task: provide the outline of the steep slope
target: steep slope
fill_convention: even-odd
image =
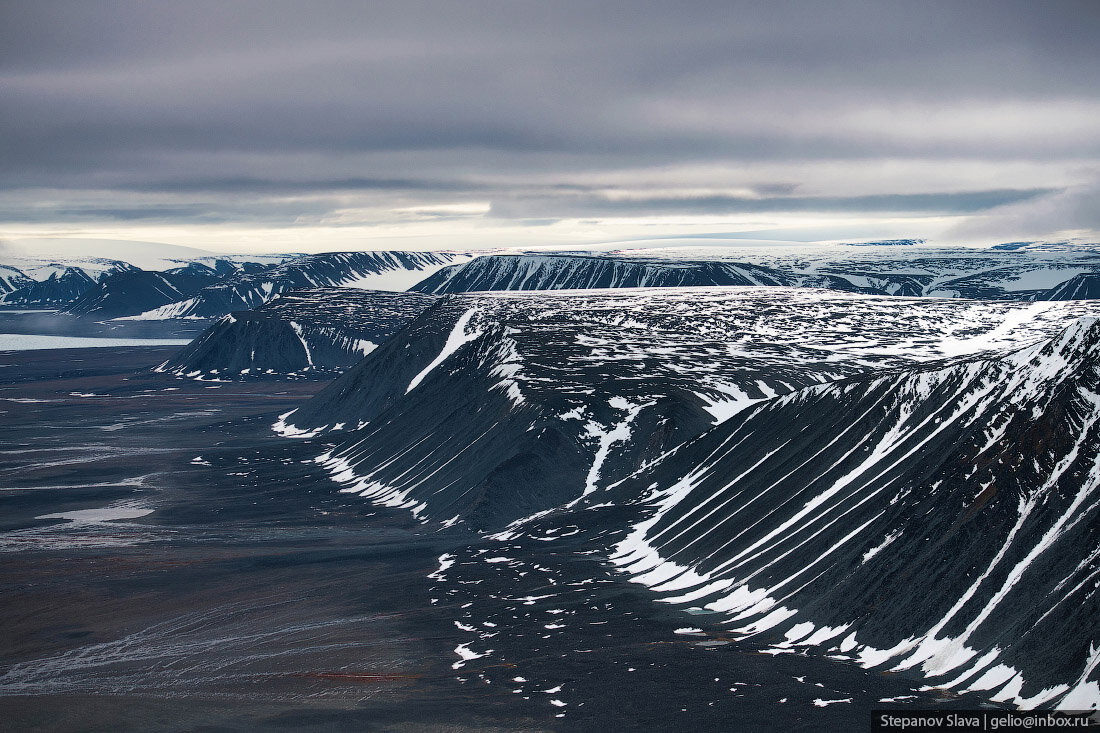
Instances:
[[[625,250],[592,255],[566,254],[525,254],[482,256],[466,264],[445,268],[416,286],[416,290],[440,294],[478,291],[580,289],[613,287],[726,286],[763,285],[825,288],[861,294],[912,297],[923,296],[1027,301],[1045,298],[1044,293],[1076,277],[1100,274],[1100,255],[1094,247],[1000,251],[957,248],[906,247],[877,245],[865,247],[756,248],[712,247]]]
[[[294,289],[337,286],[403,290],[423,277],[424,273],[433,271],[456,260],[457,254],[442,252],[337,252],[300,256],[263,271],[230,276],[218,283],[204,288],[192,297],[149,310],[135,317],[147,319],[219,317],[231,312],[252,309],[270,300],[277,294]]]
[[[1100,299],[1100,273],[1082,273],[1041,294],[1037,300],[1053,300]]]
[[[1042,300],[1046,291],[1059,286],[1084,274],[1079,266],[1064,266],[1053,262],[1043,265],[1025,262],[1014,266],[993,268],[959,277],[942,280],[929,290],[929,294],[938,296],[992,299]]]
[[[603,491],[607,485],[760,400],[876,368],[909,365],[948,354],[975,351],[1050,332],[1066,313],[1083,311],[1074,304],[978,304],[956,301],[875,298],[818,291],[760,288],[733,288],[480,294],[449,297],[435,305],[294,413],[284,416],[276,429],[292,437],[320,435],[337,446],[323,458],[347,489],[384,504],[407,507],[426,520],[447,520],[487,529]]]
[[[316,288],[290,291],[256,309],[227,315],[211,326],[191,344],[156,370],[194,378],[234,379],[293,375],[299,377],[327,378],[353,365],[435,301],[435,297],[413,293],[390,293],[341,288]]]
[[[66,305],[96,286],[96,281],[80,268],[67,267],[62,270],[53,272],[44,280],[32,282],[0,296],[0,300],[3,304],[26,308],[57,307]]]
[[[87,291],[62,310],[72,315],[89,316],[107,319],[141,313],[189,297],[206,285],[218,279],[219,275],[214,269],[200,264],[191,265],[162,272],[153,272],[141,270],[130,270],[108,274],[93,288]]]
[[[32,284],[33,280],[17,268],[4,265],[0,265],[0,295],[5,294]]]
[[[642,495],[651,512],[619,545],[613,562],[668,601],[696,607],[736,635],[772,638],[777,651],[812,649],[871,668],[924,674],[936,688],[976,691],[1026,707],[1053,703],[1065,708],[1095,708],[1100,704],[1097,583],[1100,565],[1100,323],[1092,318],[1081,320],[1051,340],[1007,355],[889,372],[812,387],[764,402],[685,446],[613,489],[620,502]]]
[[[723,262],[628,259],[602,256],[552,255],[493,255],[479,257],[468,263],[444,268],[411,289],[422,292],[440,294],[482,291],[662,287],[690,287],[724,285],[788,285],[792,280],[770,269],[753,265]]]
[[[926,286],[933,278],[929,275],[913,275],[902,273],[865,272],[858,270],[854,271],[824,271],[811,275],[803,275],[793,274],[790,279],[800,287],[817,287],[852,292],[883,295],[894,295],[904,297],[918,297],[924,294]]]

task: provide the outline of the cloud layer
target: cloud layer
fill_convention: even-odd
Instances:
[[[0,13],[0,84],[5,90],[4,134],[0,136],[0,219],[7,228],[143,222],[168,226],[407,226],[475,218],[482,227],[596,219],[603,229],[636,217],[761,216],[773,222],[785,212],[951,219],[978,213],[1023,227],[1091,231],[1100,156],[1100,43],[1100,8],[1093,2],[773,2],[472,2],[339,3],[207,2],[7,3]],[[1036,204],[1056,196],[1085,197],[1085,203],[1061,206]]]

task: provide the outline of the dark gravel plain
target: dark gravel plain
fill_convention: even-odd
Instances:
[[[497,731],[580,730],[865,730],[882,698],[909,696],[906,704],[974,708],[978,702],[914,691],[917,681],[801,654],[767,654],[652,600],[644,589],[611,575],[600,555],[600,528],[583,527],[553,542],[509,542],[419,523],[403,510],[380,509],[344,493],[313,460],[325,444],[276,437],[269,426],[324,385],[314,382],[201,383],[148,372],[177,347],[0,352],[0,730],[96,731],[201,730]],[[459,624],[475,622],[494,632],[485,642],[494,652],[456,667],[456,647],[472,640]],[[546,614],[559,611],[569,619],[564,632],[545,634]],[[458,559],[449,574],[432,578],[444,552]],[[476,560],[498,550],[514,560],[506,566]],[[587,521],[617,524],[613,507]],[[537,598],[515,611],[517,596]],[[701,634],[675,633],[690,622]]]

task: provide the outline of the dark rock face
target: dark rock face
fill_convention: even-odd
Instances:
[[[225,261],[218,260],[213,267],[197,262],[193,262],[186,265],[165,270],[163,274],[167,277],[180,292],[193,293],[227,273],[218,270],[218,265]]]
[[[314,378],[328,378],[351,366],[434,302],[434,297],[420,294],[365,291],[347,288],[315,288],[287,292],[255,310],[234,313],[223,317],[175,357],[157,369],[182,376],[234,379],[293,375]]]
[[[259,272],[240,272],[229,275],[220,282],[203,288],[192,297],[160,308],[155,314],[161,318],[182,317],[219,317],[227,313],[251,309],[261,305],[280,293],[295,289],[349,285],[369,276],[388,272],[415,271],[452,262],[455,255],[438,252],[340,252],[301,256]]]
[[[68,304],[96,286],[96,281],[83,270],[75,267],[67,267],[59,274],[54,272],[45,281],[35,281],[0,296],[0,300],[5,304],[29,308],[42,307],[55,307]]]
[[[113,318],[138,314],[188,297],[219,277],[212,268],[196,263],[188,266],[162,272],[130,270],[110,274],[64,309],[68,314],[101,318]]]
[[[563,255],[494,255],[480,257],[467,264],[445,268],[414,287],[416,291],[439,294],[485,291],[518,290],[539,290],[736,285],[789,285],[793,281],[779,272],[761,266],[715,261],[684,261]]]
[[[513,293],[455,296],[440,301],[302,407],[282,417],[275,429],[292,436],[319,436],[331,448],[318,458],[344,490],[381,505],[408,509],[425,523],[468,526],[506,542],[570,526],[604,542],[605,560],[673,605],[689,607],[738,636],[753,636],[781,653],[801,650],[925,677],[934,685],[1020,704],[1088,705],[1099,698],[1093,651],[1100,557],[1100,324],[1089,318],[1060,333],[1057,329],[1087,304],[1054,305],[1051,318],[1009,342],[1047,339],[1025,349],[944,359],[934,344],[993,337],[1024,314],[1039,312],[1023,303],[884,298],[761,288],[598,293]],[[850,352],[852,332],[879,345]]]
[[[621,501],[643,496],[654,511],[620,546],[614,562],[671,601],[703,607],[727,621],[736,633],[782,637],[779,647],[819,649],[875,668],[920,671],[937,686],[978,691],[1026,705],[1053,702],[1072,709],[1097,699],[1094,673],[1100,522],[1100,323],[1085,318],[1048,342],[996,359],[976,359],[945,366],[882,373],[810,388],[767,402],[720,426],[616,488]]]
[[[1082,273],[1075,276],[1038,296],[1036,300],[1052,301],[1089,299],[1100,299],[1100,273]]]
[[[1064,277],[1068,282],[1048,292],[1075,292],[1074,298],[1095,297],[1095,285],[1086,285],[1097,273],[1076,275],[1081,268],[1100,270],[1100,256],[1089,250],[1059,258],[1053,253],[966,251],[952,250],[930,255],[927,251],[866,255],[857,249],[832,258],[819,253],[809,258],[772,256],[765,265],[720,260],[698,260],[615,255],[586,256],[572,255],[497,255],[480,257],[468,263],[444,268],[414,287],[417,291],[441,294],[482,291],[705,286],[789,286],[823,288],[854,293],[908,297],[926,296],[1020,301],[1065,299],[1048,295],[1047,284]],[[889,247],[890,252],[905,248]]]
[[[929,275],[910,275],[875,272],[853,276],[851,272],[823,272],[811,275],[801,275],[793,278],[800,287],[814,287],[840,291],[876,295],[890,295],[902,297],[919,297],[923,295],[927,286],[934,279]],[[868,283],[865,285],[858,285],[852,281]]]
[[[31,284],[35,281],[18,269],[0,264],[0,296]]]

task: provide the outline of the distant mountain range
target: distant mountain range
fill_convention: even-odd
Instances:
[[[870,255],[863,249],[804,256],[763,255],[757,261],[691,258],[684,255],[656,257],[637,252],[628,255],[526,254],[489,255],[442,269],[412,288],[423,293],[442,294],[478,291],[580,289],[614,287],[778,286],[823,288],[874,295],[1025,300],[1058,300],[1096,297],[1096,281],[1100,276],[1100,252],[1087,248],[1071,252],[964,250],[933,251],[889,246],[884,254]]]
[[[800,250],[760,248],[756,250],[682,249],[593,253],[489,254],[442,252],[343,252],[250,259],[201,257],[164,270],[143,270],[119,260],[95,259],[93,269],[60,261],[36,269],[38,280],[13,266],[0,266],[0,306],[28,309],[56,309],[68,314],[96,319],[211,319],[256,307],[289,290],[333,286],[416,292],[439,295],[481,291],[726,286],[809,287],[872,295],[1032,301],[1100,298],[1100,250],[1089,246],[1034,246],[1030,243],[986,249],[929,247],[915,240]]]
[[[28,308],[57,308],[66,306],[74,302],[96,285],[96,280],[83,270],[76,267],[67,267],[58,272],[52,272],[45,280],[35,281],[25,276],[22,272],[16,271],[9,276],[9,282],[22,283],[20,287],[14,287],[0,296],[0,304]],[[9,272],[15,268],[8,268]]]
[[[202,288],[191,297],[177,300],[140,313],[134,317],[150,319],[177,318],[213,318],[230,312],[250,309],[267,302],[276,295],[294,289],[338,286],[359,287],[383,286],[387,277],[398,276],[399,284],[412,284],[400,277],[414,272],[414,280],[455,260],[457,256],[452,253],[426,252],[349,252],[305,255],[263,270],[226,278]]]
[[[339,252],[296,256],[280,262],[270,263],[216,259],[211,262],[196,261],[162,271],[142,270],[119,261],[94,275],[76,265],[52,270],[46,278],[37,282],[14,267],[4,267],[0,305],[21,308],[54,308],[68,314],[98,319],[132,318],[150,320],[185,318],[207,319],[260,306],[281,293],[294,289],[339,286],[403,291],[437,269],[468,256],[454,253],[438,252]]]

